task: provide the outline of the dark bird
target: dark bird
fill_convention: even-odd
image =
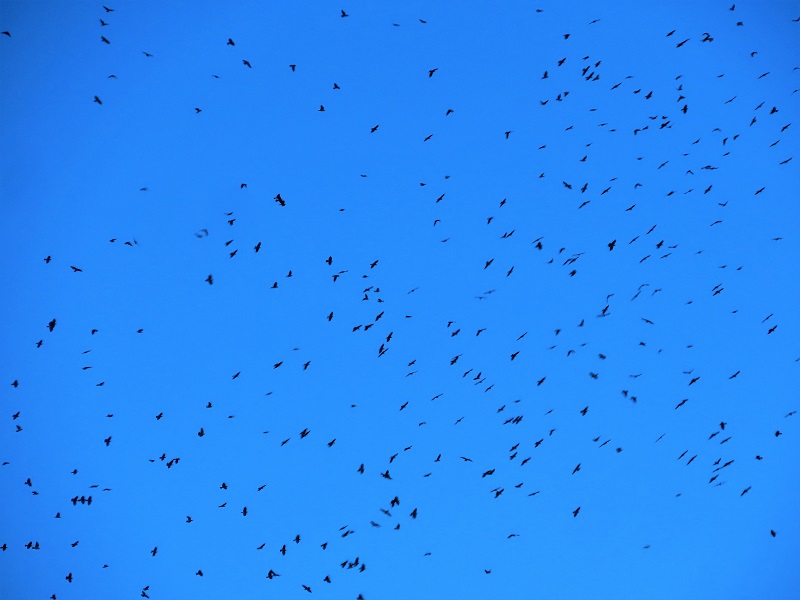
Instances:
[[[247,60],[242,59],[244,60],[242,60],[243,65],[249,68],[253,68],[252,67],[251,63]]]
[[[275,201],[282,207],[286,205],[279,192],[274,198]]]
[[[579,514],[581,508],[579,505],[573,512],[572,510],[573,517],[577,517],[578,513]]]

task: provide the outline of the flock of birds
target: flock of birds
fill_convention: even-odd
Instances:
[[[474,314],[491,314],[493,303],[503,296],[511,297],[504,306],[525,309],[527,298],[513,298],[519,289],[512,284],[516,279],[532,275],[534,269],[551,269],[561,285],[569,285],[594,268],[603,268],[602,261],[623,254],[622,262],[608,269],[627,269],[633,278],[638,276],[637,266],[673,260],[689,260],[703,251],[686,251],[692,240],[679,238],[681,232],[673,227],[661,237],[658,223],[638,229],[629,238],[611,234],[600,245],[582,250],[568,243],[562,245],[550,235],[530,236],[531,224],[505,217],[513,204],[522,201],[500,195],[492,204],[491,215],[484,215],[481,225],[493,241],[483,244],[483,237],[471,243],[491,249],[492,255],[466,268],[471,275],[483,276],[493,287],[477,290],[469,297],[457,300],[474,306],[468,316],[457,316],[441,321],[423,342],[433,348],[448,347],[448,354],[441,358],[409,356],[395,361],[397,340],[412,337],[417,314],[446,312],[446,296],[426,295],[425,284],[400,290],[390,270],[397,260],[381,256],[355,261],[337,256],[335,252],[320,251],[315,268],[322,272],[314,286],[336,298],[334,309],[319,313],[311,329],[319,328],[321,339],[328,339],[330,328],[339,327],[338,335],[366,336],[370,349],[357,355],[357,371],[386,373],[384,364],[391,361],[391,371],[398,373],[397,380],[388,380],[387,388],[405,389],[406,381],[426,370],[437,372],[435,383],[439,387],[423,398],[407,397],[390,411],[402,419],[412,412],[413,427],[396,425],[408,441],[384,459],[367,446],[363,449],[369,457],[346,467],[351,477],[369,481],[365,486],[379,491],[383,504],[375,508],[375,514],[359,516],[360,522],[347,524],[336,530],[299,533],[284,540],[265,541],[252,548],[238,548],[237,552],[259,551],[268,556],[261,576],[268,584],[287,579],[286,558],[301,545],[312,544],[321,552],[330,552],[328,546],[348,555],[337,563],[342,572],[363,573],[368,569],[370,546],[357,543],[362,530],[388,529],[398,531],[423,526],[429,536],[436,536],[436,524],[425,520],[425,506],[437,499],[425,497],[418,484],[405,494],[410,477],[433,478],[444,463],[465,467],[456,477],[474,480],[477,492],[501,503],[509,497],[531,499],[550,494],[557,495],[559,490],[542,488],[533,483],[538,477],[518,475],[537,468],[545,471],[562,468],[558,460],[551,464],[537,457],[549,446],[555,445],[565,429],[582,430],[592,415],[606,410],[606,398],[588,396],[579,400],[579,407],[571,400],[553,400],[553,404],[540,411],[540,405],[530,406],[527,400],[514,399],[505,379],[506,370],[499,377],[495,361],[503,359],[503,370],[523,363],[527,369],[524,377],[529,395],[538,393],[559,378],[559,374],[538,370],[537,360],[523,361],[537,352],[556,354],[567,364],[559,369],[575,378],[583,377],[590,385],[605,378],[605,365],[618,360],[614,350],[604,350],[597,338],[586,335],[595,325],[623,315],[630,317],[630,331],[645,330],[636,346],[657,361],[663,349],[657,348],[659,335],[650,333],[672,325],[652,315],[633,314],[644,301],[669,294],[669,281],[630,284],[629,288],[600,293],[600,300],[591,314],[576,314],[573,323],[549,322],[547,314],[536,314],[536,333],[523,327],[506,341],[493,336],[492,326],[473,318]],[[587,56],[575,45],[581,36],[566,32],[560,35],[563,48],[556,50],[564,56],[543,64],[538,78],[548,85],[554,80],[563,87],[549,87],[549,95],[538,99],[532,109],[542,111],[542,119],[562,120],[570,113],[554,109],[554,105],[567,103],[587,89],[602,102],[626,90],[642,102],[644,112],[652,98],[671,93],[675,109],[668,114],[647,114],[631,132],[617,132],[613,122],[602,122],[598,126],[606,131],[631,137],[631,146],[647,136],[652,138],[683,127],[682,121],[695,110],[695,102],[703,93],[698,82],[684,82],[682,74],[675,76],[673,89],[665,89],[662,82],[640,87],[632,75],[608,85],[605,79],[604,59]],[[675,156],[652,165],[645,161],[639,171],[646,177],[673,169],[673,182],[680,176],[687,181],[704,180],[701,185],[689,184],[682,189],[676,184],[659,195],[668,199],[688,195],[712,198],[720,177],[715,172],[725,173],[725,158],[736,152],[769,153],[782,141],[779,136],[792,134],[791,123],[786,117],[792,110],[784,105],[797,90],[784,90],[782,84],[764,88],[765,94],[779,91],[779,96],[765,100],[749,111],[741,110],[733,127],[717,127],[710,115],[711,126],[686,148],[683,157]],[[762,449],[753,456],[745,456],[743,451],[726,452],[734,443],[736,429],[745,430],[747,423],[734,424],[724,413],[705,440],[697,439],[695,445],[670,458],[688,466],[697,462],[705,466],[708,485],[721,487],[727,474],[749,460],[759,464],[772,453],[778,453],[779,437],[794,434],[793,417],[797,412],[789,407],[775,420],[770,435],[756,441]],[[640,181],[630,181],[627,174],[601,182],[570,174],[566,166],[558,176],[545,171],[534,175],[537,180],[558,179],[557,190],[572,211],[618,211],[622,217],[647,210],[656,192]],[[197,276],[198,294],[212,294],[229,284],[234,277],[228,265],[248,254],[269,261],[269,241],[253,239],[244,243],[236,233],[248,216],[237,210],[223,210],[218,224],[208,224],[188,233],[188,243],[209,244],[221,239],[213,251],[228,261],[223,263],[215,259],[214,271],[204,268],[202,276]],[[414,446],[433,447],[436,437],[426,433],[436,421],[441,429],[444,417],[437,406],[462,393],[479,394],[486,399],[480,410],[470,403],[455,404],[461,413],[445,427],[462,427],[465,419],[483,419],[484,443],[495,448],[502,446],[506,464],[494,464],[491,459],[451,447],[444,448],[424,460],[425,466],[414,462]],[[707,377],[700,366],[689,368],[676,376],[687,391],[684,398],[655,398],[640,391],[640,378],[647,379],[647,373],[632,370],[625,375],[618,393],[625,401],[626,409],[639,409],[643,404],[668,403],[670,412],[677,414],[690,409],[694,390],[706,384],[719,388],[723,382],[746,377],[746,366],[736,364],[721,378]],[[222,427],[210,415],[219,410],[213,400],[205,400],[195,407],[192,422],[202,423],[192,429],[192,437],[168,452],[152,453],[145,461],[154,468],[158,466],[172,473],[199,459],[198,444],[205,444],[220,434]],[[437,247],[445,250],[459,233],[459,220],[464,220],[467,209],[454,208],[443,184],[419,183],[419,191],[434,210],[424,226],[435,233]],[[222,500],[215,508],[236,512],[243,519],[250,520],[263,508],[263,498],[275,487],[292,485],[292,481],[266,482],[233,500],[226,497],[236,485],[228,481],[202,482],[203,487],[211,485]],[[54,517],[68,522],[76,510],[91,511],[114,502],[113,488],[92,484],[63,497],[47,499],[60,506]],[[31,430],[45,425],[25,421],[25,404],[34,400],[25,396],[27,382],[24,374],[11,374],[8,383],[12,389],[4,401],[20,403],[23,408],[15,408],[11,415],[12,429],[3,431],[3,446],[7,451]],[[334,597],[351,597],[335,587],[342,577],[330,571],[321,572],[314,566],[299,576],[297,567],[291,569],[294,589],[302,593],[332,593]],[[293,358],[306,350],[295,348],[269,362],[267,371],[293,370],[290,389],[301,390],[306,372],[312,374],[320,360],[314,355]],[[50,493],[43,490],[53,487],[32,473],[19,483],[5,475],[12,468],[27,469],[24,455],[18,453],[15,461],[3,460],[1,475],[6,489],[21,483],[37,502]],[[270,279],[264,287],[267,298],[288,315],[298,308],[277,296],[295,280],[311,270],[294,266]],[[316,426],[296,424],[296,428],[276,437],[267,430],[260,434],[259,441],[266,439],[276,453],[290,444],[314,443]],[[711,229],[723,225],[728,204],[765,198],[770,192],[768,183],[755,183],[752,188],[739,190],[737,199],[714,198],[715,209],[720,217],[707,224]],[[72,317],[55,313],[42,321],[42,332],[30,331],[31,345],[43,353]],[[113,449],[119,438],[130,437],[131,431],[114,426],[120,412],[131,409],[119,406],[116,413],[103,411],[104,430],[93,434],[100,449]],[[99,9],[98,44],[113,46],[116,20],[125,11],[102,5]],[[698,303],[715,302],[737,284],[729,277],[749,268],[745,265],[718,265],[726,276],[724,282],[706,286],[706,297]],[[663,36],[676,52],[688,45],[711,45],[719,35],[705,32],[700,35],[669,30]],[[761,335],[774,339],[781,334],[781,316],[766,309],[754,321],[751,310],[746,317]],[[77,586],[79,581],[96,578],[98,574],[75,568],[60,575],[62,584],[52,591],[51,600],[69,597],[70,586]],[[309,210],[309,201],[298,199],[284,190],[272,190],[269,194],[272,211]],[[626,433],[623,428],[616,437],[603,434],[586,436],[595,447],[609,453],[607,460],[626,451],[626,445],[620,440]],[[92,268],[85,264],[72,264],[72,259],[54,254],[42,257],[45,269],[67,269],[76,278],[88,275]],[[1,540],[0,550],[10,553],[32,551],[48,552],[49,548],[37,539]],[[333,452],[334,446],[350,443],[352,448],[354,433],[346,430],[318,441],[319,448],[304,452]],[[778,137],[767,147],[741,147],[756,127],[766,127]],[[565,515],[578,522],[593,508],[585,502],[576,501],[562,506],[560,515],[551,515],[555,519]],[[583,478],[589,463],[597,463],[597,458],[582,458],[570,464],[562,474],[568,478]],[[715,154],[714,162],[694,162],[679,174],[674,163],[687,164],[685,159],[700,146],[704,146],[706,155]],[[149,552],[154,561],[163,558],[158,549],[174,544],[175,533],[157,531],[153,536],[160,538]],[[110,237],[107,243],[139,250],[147,243],[141,238]],[[170,408],[166,406],[150,417],[147,429],[160,427],[171,419]],[[239,69],[256,72],[261,65],[245,55],[231,54]],[[448,66],[441,64],[419,72],[420,80],[434,80],[445,75]],[[510,124],[511,129],[499,128],[495,135],[501,143],[512,144],[521,134]],[[220,51],[237,52],[242,46],[234,34],[220,41]],[[137,591],[142,598],[158,597],[156,584],[143,580]],[[97,94],[88,94],[88,99],[98,105],[96,110],[113,111],[116,105]],[[196,527],[214,517],[186,514],[180,525]],[[228,374],[228,385],[237,385],[250,374],[245,368],[237,368]],[[459,118],[459,108],[454,100],[453,106],[442,106],[441,115],[447,122]],[[380,136],[387,128],[384,124],[374,122],[363,130],[363,137]],[[101,320],[87,332],[89,341],[102,337],[107,325]],[[524,258],[497,245],[499,239],[501,244],[519,243],[525,245]],[[355,12],[343,10],[332,15],[332,26],[340,25],[337,20],[354,20]],[[786,76],[765,70],[749,84],[758,87],[766,79]],[[592,144],[587,142],[583,156],[575,159],[579,166],[594,159]],[[660,448],[668,442],[675,430],[663,432],[650,442]],[[572,365],[579,355],[590,365],[588,371],[578,374]],[[738,18],[736,5],[731,5],[733,19],[725,26],[734,29],[746,26]],[[773,162],[780,168],[791,169],[793,156],[783,155]],[[673,296],[673,314],[696,302],[692,297],[679,303]],[[193,576],[207,579],[211,571],[207,565],[197,565]],[[99,471],[81,463],[68,474],[77,481],[82,470]],[[487,556],[482,575],[491,576],[496,557]],[[777,233],[773,238],[748,242],[754,244],[780,244],[784,238]],[[235,184],[237,194],[251,194],[247,181]],[[330,90],[344,95],[345,82],[330,82]],[[202,106],[187,106],[200,119],[208,117]],[[101,388],[113,382],[100,375],[91,385]],[[766,527],[765,536],[778,537],[780,525]],[[17,31],[3,31],[7,44],[15,43]],[[572,134],[581,126],[565,122],[564,136]],[[150,331],[143,326],[131,330],[130,335],[146,336]],[[346,407],[353,415],[365,409],[354,401]],[[73,349],[88,363],[92,349]],[[319,105],[315,112],[332,114],[331,103]],[[341,325],[342,320],[356,313],[363,315],[358,321]],[[743,497],[755,488],[747,484],[734,492]],[[435,131],[420,138],[420,143],[435,143]],[[159,52],[142,51],[145,60],[158,60]],[[511,430],[517,441],[506,448],[504,440]],[[303,66],[292,62],[285,67],[296,74]],[[93,373],[98,370],[93,364],[84,364],[81,371]],[[587,27],[602,27],[605,21],[598,19],[588,23]],[[370,174],[355,172],[353,178],[363,182]],[[385,424],[368,424],[364,427],[383,431]],[[735,96],[724,101],[716,110],[736,102]],[[543,143],[530,149],[546,152],[548,143]],[[419,19],[415,26],[429,27],[428,19]],[[368,593],[353,593],[352,598],[364,600]],[[137,189],[143,194],[150,194],[150,184]],[[103,569],[125,568],[110,563],[101,565]],[[503,533],[509,539],[519,537],[519,532]],[[234,459],[229,454],[216,458],[222,462]],[[757,50],[740,59],[756,59]],[[485,402],[493,402],[492,411],[485,412]],[[716,448],[700,448],[701,444],[713,442]],[[589,112],[603,114],[603,108],[590,108]],[[348,214],[354,211],[348,207],[335,212]],[[564,415],[556,426],[553,420],[558,413]],[[139,469],[140,465],[125,464],[125,469]],[[419,472],[408,471],[410,461]],[[462,392],[461,382],[472,387]],[[650,550],[650,544],[640,545],[641,549]],[[340,358],[351,362],[352,354]],[[800,359],[789,358],[787,362],[797,363]],[[423,557],[434,554],[423,549]],[[567,84],[582,88],[564,89]],[[229,394],[240,393],[233,386]],[[108,79],[119,79],[114,72]],[[436,193],[427,192],[438,185]],[[722,311],[710,304],[712,311]],[[278,392],[266,391],[268,397]],[[465,445],[480,450],[481,446]],[[209,74],[217,80],[221,75]],[[439,231],[447,231],[442,239]],[[78,547],[79,539],[70,548]],[[29,457],[31,466],[37,462]]]

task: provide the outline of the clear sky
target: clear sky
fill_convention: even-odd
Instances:
[[[0,275],[4,283],[0,324],[0,597],[9,600],[112,598],[363,599],[567,598],[796,598],[800,587],[800,428],[800,317],[799,161],[800,5],[796,2],[451,2],[281,1],[101,3],[5,0],[0,5]]]

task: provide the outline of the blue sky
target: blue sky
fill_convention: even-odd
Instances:
[[[33,3],[10,0],[0,5],[0,196],[0,276],[6,284],[0,333],[1,417],[0,597],[7,598],[307,598],[388,598],[596,598],[795,597],[799,579],[797,376],[800,366],[797,171],[800,6],[793,2],[613,3],[327,2]]]

